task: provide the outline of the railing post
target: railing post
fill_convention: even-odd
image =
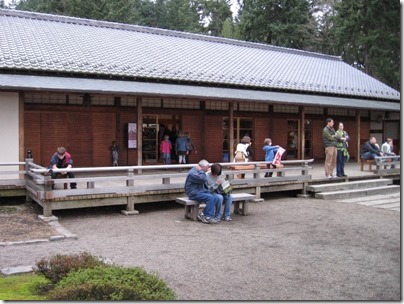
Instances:
[[[309,196],[307,193],[308,182],[306,178],[304,182],[303,181],[303,186],[302,193],[297,195],[297,197],[306,198],[310,197]],[[308,176],[308,163],[309,162],[305,161],[301,163],[303,168],[302,171],[302,176]]]
[[[253,175],[254,179],[260,178],[260,171],[261,167],[260,169],[260,164],[256,163],[258,164],[255,164],[255,171]]]
[[[132,179],[128,179],[126,184],[129,188],[129,186],[134,186],[134,180]],[[134,175],[134,171],[133,169],[129,169],[128,172],[128,177],[132,178]]]
[[[28,181],[30,177],[28,174],[29,170],[30,172],[30,167],[29,162],[33,161],[32,156],[32,152],[31,154],[31,158],[27,157],[25,160],[25,178],[24,176],[25,182],[25,188],[28,184]],[[31,197],[28,195],[28,191],[26,189],[26,202],[28,202],[32,201]],[[28,153],[27,151],[27,155],[28,157]],[[29,149],[28,151],[30,151]]]

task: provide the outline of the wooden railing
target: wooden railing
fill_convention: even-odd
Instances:
[[[32,159],[26,159],[25,163],[13,163],[14,165],[25,166],[25,170],[8,172],[22,174],[19,183],[14,179],[10,184],[19,184],[25,186],[27,198],[34,200],[44,208],[44,216],[52,216],[52,210],[112,205],[126,205],[126,210],[122,212],[126,214],[138,213],[134,208],[135,204],[162,201],[174,201],[177,196],[184,194],[184,185],[188,170],[196,164],[180,165],[123,166],[119,167],[97,167],[62,169],[50,170],[34,163]],[[230,163],[221,163],[225,173],[231,181],[235,192],[247,192],[255,194],[258,199],[263,192],[299,189],[305,195],[307,183],[311,177],[309,173],[311,160],[305,160],[283,161],[284,167],[275,169],[267,169],[265,165],[270,162]],[[75,178],[70,179],[51,179],[51,172],[57,173],[64,172],[74,172]],[[77,189],[64,189],[63,184],[77,183]],[[240,169],[240,165],[250,166],[243,170],[231,170],[235,165]],[[276,176],[269,178],[264,178],[265,172],[273,172]],[[236,175],[244,172],[245,178],[237,180]],[[0,167],[10,165],[10,163],[0,163]],[[0,185],[4,185],[8,182],[2,179]]]

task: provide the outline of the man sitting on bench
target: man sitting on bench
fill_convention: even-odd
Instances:
[[[219,202],[218,198],[213,194],[209,192],[206,186],[207,180],[206,172],[210,169],[209,162],[205,160],[201,160],[197,165],[190,170],[187,176],[185,183],[185,192],[189,199],[197,201],[206,203],[206,207],[204,209],[202,213],[198,214],[197,218],[204,223],[209,224],[215,224],[219,223],[214,217],[216,210],[217,205]]]
[[[68,153],[64,147],[59,147],[56,152],[52,155],[49,168],[50,169],[71,168],[73,163],[73,161],[70,154]],[[66,173],[69,178],[74,178],[74,176],[73,172],[62,172],[58,173],[52,172],[51,174],[51,178],[54,179],[60,174],[62,175],[66,175]],[[75,182],[70,184],[71,189],[76,189],[77,186]]]
[[[376,159],[374,158],[385,155],[380,150],[376,143],[377,142],[375,137],[372,137],[363,145],[361,153],[361,159],[366,160]]]

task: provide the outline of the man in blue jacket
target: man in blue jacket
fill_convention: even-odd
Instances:
[[[198,214],[198,220],[204,223],[209,224],[217,224],[218,222],[214,217],[216,208],[218,203],[218,198],[207,189],[207,179],[206,172],[210,170],[209,162],[205,160],[201,160],[197,165],[190,170],[187,176],[185,183],[185,191],[189,199],[194,200],[200,202],[205,202],[206,206],[202,213]]]

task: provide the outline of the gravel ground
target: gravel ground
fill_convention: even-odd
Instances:
[[[233,222],[222,222],[217,225],[208,225],[183,219],[183,206],[173,203],[148,204],[139,206],[140,215],[126,216],[119,213],[120,208],[112,207],[58,211],[54,212],[62,226],[78,236],[78,238],[43,243],[5,246],[0,247],[0,269],[13,266],[34,265],[37,260],[48,255],[74,253],[85,251],[111,260],[120,265],[144,267],[148,271],[158,273],[176,293],[178,300],[401,300],[400,214],[392,211],[362,206],[315,199],[303,199],[272,194],[264,198],[264,202],[251,204],[248,216],[233,215]]]

